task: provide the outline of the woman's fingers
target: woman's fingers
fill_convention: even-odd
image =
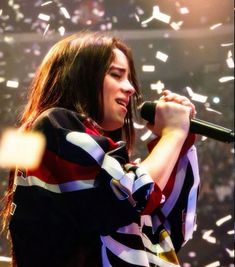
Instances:
[[[195,117],[196,113],[196,109],[194,104],[186,97],[178,94],[177,93],[173,93],[169,90],[164,90],[160,99],[165,101],[167,102],[171,101],[182,105],[187,106],[190,108],[190,118],[191,118]]]

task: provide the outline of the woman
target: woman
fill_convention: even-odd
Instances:
[[[169,262],[175,266],[179,266],[175,252],[191,236],[198,182],[194,179],[195,173],[192,161],[193,156],[192,139],[188,138],[189,120],[195,112],[195,107],[187,98],[165,90],[157,105],[154,125],[147,124],[151,131],[159,137],[157,141],[152,143],[152,149],[148,157],[139,164],[130,163],[129,157],[134,143],[133,112],[141,98],[132,56],[130,49],[118,39],[97,33],[82,32],[68,37],[54,45],[43,60],[32,83],[30,96],[21,119],[22,129],[39,131],[45,135],[47,144],[40,166],[36,169],[16,170],[14,182],[15,188],[11,205],[11,211],[7,213],[11,201],[10,197],[5,214],[10,216],[9,228],[12,240],[15,263],[18,267],[39,266],[161,266]],[[189,212],[191,218],[186,218]],[[188,202],[189,195],[192,203]]]

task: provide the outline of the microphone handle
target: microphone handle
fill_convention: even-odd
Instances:
[[[198,134],[220,141],[227,143],[235,142],[234,141],[234,132],[230,129],[225,128],[221,126],[205,121],[201,120],[202,119],[192,118],[194,119],[190,119],[190,127],[189,131],[192,133]]]
[[[230,129],[225,128],[221,126],[205,121],[195,118],[194,119],[190,119],[190,125],[189,132],[202,135],[213,139],[227,143],[235,142],[234,141],[234,132]],[[147,101],[145,102],[144,102],[141,109],[140,110],[140,114],[142,118],[148,121],[153,124],[154,124],[155,113],[155,109],[156,103],[151,101]]]

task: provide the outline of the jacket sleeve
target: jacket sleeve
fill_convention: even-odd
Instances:
[[[93,233],[106,234],[132,222],[138,220],[139,213],[144,207],[149,196],[153,189],[153,181],[144,171],[139,168],[132,169],[123,167],[126,164],[121,164],[119,159],[120,150],[125,149],[125,144],[121,143],[115,144],[112,140],[97,133],[96,130],[82,123],[77,113],[59,108],[51,110],[39,118],[35,124],[33,130],[42,132],[46,138],[47,146],[41,164],[36,170],[29,170],[17,177],[17,181],[18,193],[20,189],[27,190],[28,195],[33,195],[32,200],[26,205],[37,218],[48,217],[50,222],[54,221],[56,225],[64,225],[68,224],[74,229],[74,233],[79,233],[79,238],[83,237],[86,238]]]

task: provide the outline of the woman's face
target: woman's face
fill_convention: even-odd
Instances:
[[[104,78],[103,91],[104,115],[103,121],[99,124],[103,129],[107,131],[111,131],[116,130],[120,128],[124,125],[124,120],[127,113],[127,106],[130,100],[130,97],[134,94],[135,90],[131,84],[129,80],[129,68],[128,61],[126,57],[122,51],[116,48],[113,51],[115,56]]]

